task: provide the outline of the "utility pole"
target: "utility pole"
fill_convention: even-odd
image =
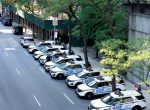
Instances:
[[[32,29],[33,39],[35,37],[34,32],[34,0],[32,0],[32,8],[33,20],[33,24]]]

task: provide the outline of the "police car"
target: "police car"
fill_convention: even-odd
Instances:
[[[58,65],[58,67],[55,67],[51,69],[49,73],[50,73],[51,77],[54,78],[62,79],[62,78],[70,75],[79,73],[85,70],[85,68],[83,64],[77,64],[68,63],[64,64]]]
[[[32,37],[21,37],[20,44],[25,48],[26,48],[30,45],[34,45],[35,43],[34,38]]]
[[[45,42],[40,42],[35,45],[31,45],[28,47],[28,51],[31,53],[35,53],[34,52],[44,48],[47,46],[50,46],[55,44],[55,42],[53,41],[43,41]]]
[[[70,87],[76,87],[80,84],[85,83],[89,83],[87,82],[94,80],[92,79],[100,76],[100,72],[98,71],[82,71],[82,72],[77,74],[71,75],[66,78],[66,84]]]
[[[112,92],[108,95],[107,95],[100,99],[92,100],[89,105],[88,108],[88,110],[143,110],[141,109],[146,108],[146,101],[143,95],[140,93],[134,90],[127,90],[125,91],[120,91]]]
[[[86,84],[86,83],[78,85],[76,89],[76,92],[79,97],[85,97],[89,99],[91,99],[93,96],[105,94],[112,92],[112,78],[108,76],[101,76],[98,78],[94,78],[94,80]],[[122,85],[122,81],[120,84],[120,78],[116,78],[117,83],[116,84],[116,89],[119,90],[124,90],[126,89],[124,83]]]
[[[75,62],[73,63],[80,64],[81,63],[82,65],[85,61],[80,57],[82,56],[76,55],[67,55],[65,58],[61,57],[57,59],[54,61],[50,61],[45,63],[44,66],[45,70],[48,71],[53,67],[56,65],[54,64],[61,62],[61,61],[65,63],[66,62],[68,61],[66,60],[70,61]]]
[[[50,61],[51,61],[61,56],[64,56],[64,54],[68,55],[68,52],[55,52],[57,53],[53,52],[52,54],[42,55],[39,59],[40,64],[43,65],[47,62]],[[74,53],[71,49],[71,54],[69,55],[74,55]],[[50,57],[50,58],[49,59],[49,57]]]
[[[40,56],[52,53],[54,51],[58,49],[62,50],[66,50],[67,49],[62,46],[54,46],[50,47],[47,47],[40,51],[33,52],[35,53],[33,55],[35,59],[38,59]],[[51,53],[49,53],[49,52],[50,52]]]

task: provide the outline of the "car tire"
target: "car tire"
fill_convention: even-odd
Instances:
[[[59,79],[61,79],[65,76],[62,74],[58,74],[57,77]]]
[[[34,54],[35,51],[38,51],[36,50],[34,50],[30,53]]]
[[[121,89],[117,88],[116,87],[116,91],[121,91]]]
[[[75,84],[75,88],[77,88],[78,85],[83,83],[79,82]]]
[[[139,106],[136,106],[131,109],[133,110],[141,110],[143,109]]]
[[[93,93],[86,93],[85,97],[88,99],[92,99],[94,95]]]

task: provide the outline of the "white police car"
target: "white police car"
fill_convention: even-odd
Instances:
[[[68,62],[69,60],[72,60],[75,64],[83,64],[85,61],[81,58],[81,56],[78,55],[67,55],[66,58],[60,57],[60,59],[59,58],[54,61],[49,61],[49,62],[47,62],[44,65],[45,70],[48,71],[57,64],[56,63],[58,63],[62,61],[66,62],[68,58]],[[66,60],[66,61],[65,60]]]
[[[86,84],[86,83],[78,85],[76,89],[76,92],[79,97],[85,97],[89,99],[91,99],[93,96],[105,94],[112,92],[112,78],[108,76],[101,76],[98,78],[94,78],[94,80]],[[118,82],[120,82],[120,78],[116,78],[116,81],[119,83],[116,83],[116,89],[119,90],[124,90],[126,89],[124,84],[120,83]]]
[[[55,42],[53,41],[43,41],[45,42],[40,42],[35,45],[31,45],[28,47],[28,51],[31,53],[35,53],[33,52],[40,50],[40,48],[44,48],[46,46],[50,46],[55,44]]]
[[[66,78],[66,84],[70,87],[76,87],[80,84],[84,83],[88,83],[90,81],[94,79],[92,78],[99,77],[100,76],[100,72],[98,71],[82,71],[82,72],[77,74],[71,75]]]
[[[146,101],[142,94],[134,90],[128,90],[124,91],[120,91],[112,92],[108,95],[107,95],[100,99],[92,100],[89,105],[88,108],[88,110],[143,110],[141,109],[146,108]]]
[[[34,38],[32,37],[21,37],[20,44],[24,47],[26,48],[30,45],[34,45],[35,43]]]
[[[52,78],[56,78],[61,79],[66,76],[69,76],[70,75],[79,73],[85,70],[85,69],[84,65],[80,64],[77,64],[68,63],[64,64],[58,65],[58,67],[55,67],[50,70],[50,72],[49,72]]]
[[[68,52],[58,52],[54,53],[46,55],[42,55],[39,59],[40,64],[44,65],[46,62],[51,61],[61,56],[64,56],[64,54],[68,55]],[[74,52],[72,50],[70,55],[74,55]],[[51,57],[51,59],[48,59],[48,57]]]
[[[61,64],[64,64],[68,62],[72,62],[73,63],[74,62],[73,58],[61,57],[62,56],[58,57],[58,58],[51,61],[45,63],[44,67],[46,71],[49,71],[50,69],[55,67]],[[45,64],[49,63],[49,65],[48,66]]]
[[[56,50],[58,49],[62,50],[66,50],[67,49],[62,46],[50,46],[52,47],[47,47],[40,51],[33,52],[35,53],[33,55],[35,59],[38,59],[40,56],[45,55],[50,52],[51,53]]]

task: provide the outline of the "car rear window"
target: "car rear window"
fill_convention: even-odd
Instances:
[[[27,41],[34,41],[34,39],[27,39]]]
[[[75,59],[78,61],[82,61],[82,58],[80,57]]]
[[[136,96],[136,97],[138,100],[142,100],[145,99],[143,95],[138,95],[140,96]]]

